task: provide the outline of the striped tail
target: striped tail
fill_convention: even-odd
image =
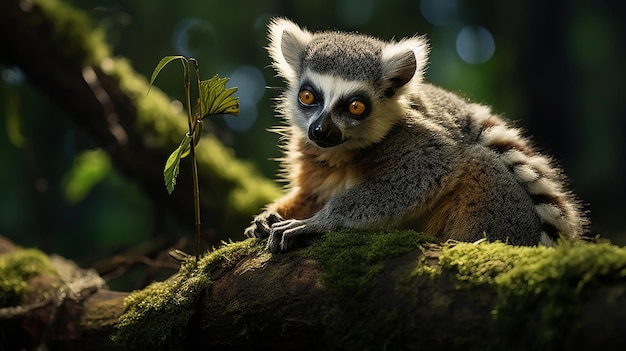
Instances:
[[[550,158],[539,153],[526,138],[521,135],[521,130],[507,126],[500,118],[491,114],[487,107],[479,105],[474,105],[475,111],[474,117],[481,131],[478,138],[478,143],[499,153],[502,160],[517,179],[527,190],[542,224],[540,243],[546,246],[553,246],[560,237],[575,239],[582,235],[587,222],[582,212],[580,203],[565,187],[567,180],[562,172]]]

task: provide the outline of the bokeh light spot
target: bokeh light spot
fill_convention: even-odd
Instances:
[[[180,21],[174,29],[172,36],[172,45],[178,54],[188,57],[200,57],[207,52],[214,46],[217,37],[216,32],[212,24],[208,21],[194,18],[188,18]]]
[[[457,34],[456,45],[457,53],[464,62],[471,64],[478,64],[486,62],[492,57],[495,51],[495,43],[492,35],[486,28],[478,26],[466,26]]]
[[[457,20],[459,7],[457,0],[422,0],[420,3],[420,9],[424,18],[429,22],[436,26],[445,26],[453,24]]]
[[[24,74],[19,68],[15,67],[10,67],[2,69],[1,74],[3,80],[8,83],[12,85],[18,85],[22,83],[25,79]]]
[[[230,76],[230,80],[227,86],[233,86],[239,88],[236,94],[239,98],[240,113],[238,117],[234,117],[229,115],[225,115],[224,119],[229,128],[235,131],[246,131],[253,125],[257,117],[257,104],[264,95],[266,82],[260,70],[255,67],[247,65],[237,67]]]

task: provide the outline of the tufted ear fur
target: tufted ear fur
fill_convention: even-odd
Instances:
[[[410,82],[414,85],[419,84],[422,80],[429,49],[426,40],[421,37],[413,37],[411,38],[406,38],[397,43],[390,43],[385,46],[382,53],[382,68],[383,80],[389,82],[388,93],[389,96],[394,95],[397,90],[404,87]]]
[[[293,22],[283,18],[274,18],[268,26],[269,31],[268,35],[269,41],[268,51],[273,61],[272,65],[276,70],[278,75],[290,82],[295,82],[300,74],[302,54],[313,35],[306,30],[301,28]]]

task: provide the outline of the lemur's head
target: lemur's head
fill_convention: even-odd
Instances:
[[[402,107],[399,101],[401,97],[419,84],[422,79],[422,71],[426,62],[428,49],[425,39],[418,37],[407,38],[397,42],[385,42],[370,36],[355,33],[329,32],[312,33],[285,19],[274,19],[269,25],[269,45],[268,50],[277,73],[287,81],[288,89],[284,95],[281,107],[292,123],[298,127],[319,147],[326,148],[342,145],[348,148],[361,148],[381,140],[395,123],[403,118]]]

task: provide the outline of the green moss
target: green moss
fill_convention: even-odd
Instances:
[[[154,148],[179,144],[184,134],[188,131],[186,114],[181,111],[174,110],[171,106],[171,100],[161,90],[154,86],[149,91],[149,83],[145,77],[135,72],[128,60],[124,58],[108,58],[100,63],[100,67],[104,72],[118,79],[121,88],[133,101],[137,109],[137,116],[136,127],[143,135],[147,146]]]
[[[116,332],[113,336],[113,340],[127,349],[141,350],[148,349],[179,349],[183,347],[183,340],[185,328],[195,312],[198,300],[201,295],[212,283],[211,274],[217,268],[226,269],[243,258],[251,255],[270,254],[262,251],[266,249],[261,241],[250,239],[240,242],[227,244],[221,248],[206,254],[195,265],[195,259],[191,258],[182,265],[178,274],[166,281],[153,283],[144,289],[130,294],[124,301],[124,312],[119,321]]]
[[[358,332],[363,336],[362,328],[370,328],[371,340],[361,340],[364,346],[373,341],[384,326],[393,326],[389,321],[397,317],[396,311],[387,311],[372,318],[373,312],[362,309],[364,299],[370,299],[375,281],[388,260],[415,250],[422,243],[432,239],[410,231],[388,231],[367,233],[348,231],[341,231],[328,234],[314,241],[307,247],[281,255],[280,259],[288,259],[292,255],[316,258],[323,267],[322,281],[327,291],[332,295],[340,309],[329,311],[327,317],[329,332],[346,346],[351,346],[350,332]],[[185,327],[195,312],[198,299],[203,291],[211,285],[211,277],[216,269],[222,270],[227,269],[246,257],[272,255],[265,249],[265,241],[249,239],[241,242],[232,243],[203,256],[195,267],[193,259],[183,264],[179,273],[168,281],[154,283],[140,291],[133,292],[125,301],[125,312],[120,318],[113,340],[129,349],[182,348]],[[376,344],[382,344],[379,339]]]
[[[529,333],[527,340],[536,340],[536,346],[551,348],[556,346],[560,335],[565,335],[576,325],[572,322],[578,320],[582,302],[588,289],[608,280],[619,281],[626,276],[626,249],[617,247],[608,243],[588,244],[578,244],[563,242],[555,248],[537,247],[517,247],[498,242],[477,244],[463,243],[443,248],[439,261],[439,266],[426,268],[422,265],[413,273],[420,275],[427,274],[436,277],[445,272],[454,273],[458,280],[460,289],[477,285],[486,284],[494,287],[498,295],[498,301],[493,313],[497,326],[502,329],[503,340],[511,341],[523,338],[525,333]]]
[[[22,301],[26,294],[27,288],[27,280],[41,274],[54,272],[46,255],[39,251],[34,249],[24,249],[15,251],[4,255],[0,255],[0,308],[8,307],[17,305]]]
[[[61,1],[53,0],[33,0],[33,11],[40,16],[34,16],[33,25],[40,27],[41,32],[49,36],[49,42],[55,49],[60,51],[65,59],[65,63],[69,66],[84,65],[90,65],[98,62],[109,55],[109,48],[104,42],[104,31],[93,28],[89,18],[84,12],[73,7]]]
[[[322,282],[325,288],[336,301],[336,308],[329,311],[325,319],[329,338],[341,349],[380,349],[390,346],[387,341],[393,339],[399,322],[400,311],[380,309],[372,300],[376,294],[373,290],[376,280],[381,278],[380,274],[389,260],[409,253],[420,247],[423,243],[436,241],[436,239],[411,231],[403,231],[390,229],[376,232],[351,231],[347,230],[328,233],[306,249],[312,256],[318,259],[323,268]],[[370,310],[363,306],[372,306]]]
[[[390,229],[376,232],[367,232],[347,230],[328,233],[316,241],[308,249],[312,256],[317,258],[324,269],[323,280],[326,289],[341,299],[349,300],[369,293],[375,278],[389,258],[400,256],[414,250],[424,243],[435,239],[409,230],[403,231]]]

